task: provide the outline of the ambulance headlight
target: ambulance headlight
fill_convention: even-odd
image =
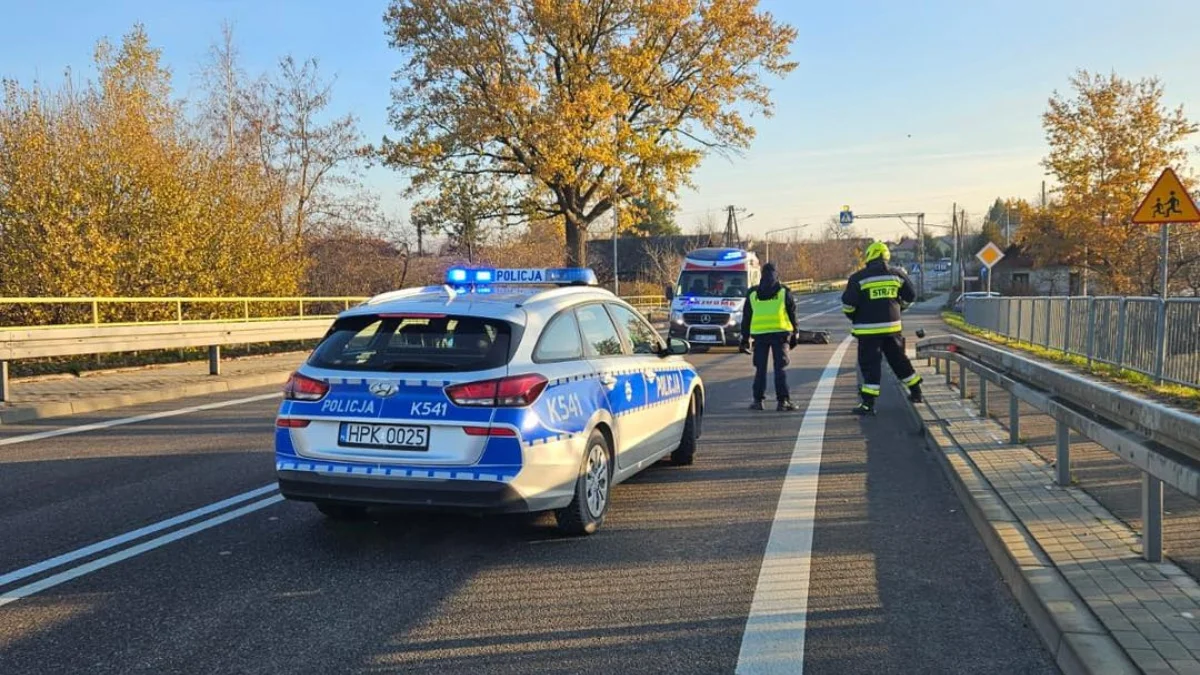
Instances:
[[[683,324],[683,319],[682,312],[675,310],[671,310],[669,318],[671,322],[678,324]]]
[[[729,322],[730,325],[737,325],[741,323],[743,318],[743,311],[736,311],[731,314]]]

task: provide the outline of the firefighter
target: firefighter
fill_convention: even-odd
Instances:
[[[889,266],[890,251],[884,242],[874,242],[868,247],[864,256],[865,267],[850,276],[842,297],[843,311],[852,322],[852,333],[858,341],[858,362],[862,373],[861,402],[852,412],[859,415],[873,415],[881,389],[882,357],[886,358],[895,375],[908,387],[910,400],[917,403],[922,400],[920,379],[905,352],[902,330],[901,313],[917,299],[914,287],[903,269]]]
[[[741,351],[749,351],[751,337],[753,337],[753,362],[755,369],[752,410],[764,410],[764,404],[768,361],[773,362],[775,391],[778,411],[792,411],[797,409],[790,399],[786,370],[789,360],[788,350],[797,344],[797,326],[796,303],[789,290],[778,281],[774,264],[768,263],[762,267],[762,276],[759,284],[748,292],[743,311],[741,330]]]

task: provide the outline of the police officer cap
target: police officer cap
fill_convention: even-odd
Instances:
[[[769,275],[774,276],[776,272],[776,268],[774,263],[769,262],[762,266],[762,273],[765,275]]]

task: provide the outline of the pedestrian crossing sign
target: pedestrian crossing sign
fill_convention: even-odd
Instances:
[[[1185,186],[1171,168],[1167,168],[1155,183],[1133,216],[1132,223],[1140,224],[1200,223],[1200,212]]]

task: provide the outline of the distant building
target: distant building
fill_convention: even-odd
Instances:
[[[1012,296],[1041,296],[1074,295],[1080,292],[1080,276],[1068,266],[1060,264],[1038,265],[1033,258],[1016,245],[1012,245],[1005,252],[1005,256],[992,269],[991,291]],[[967,290],[986,290],[987,284],[982,264],[972,256],[966,263],[966,276],[979,278],[975,281],[967,281]]]

